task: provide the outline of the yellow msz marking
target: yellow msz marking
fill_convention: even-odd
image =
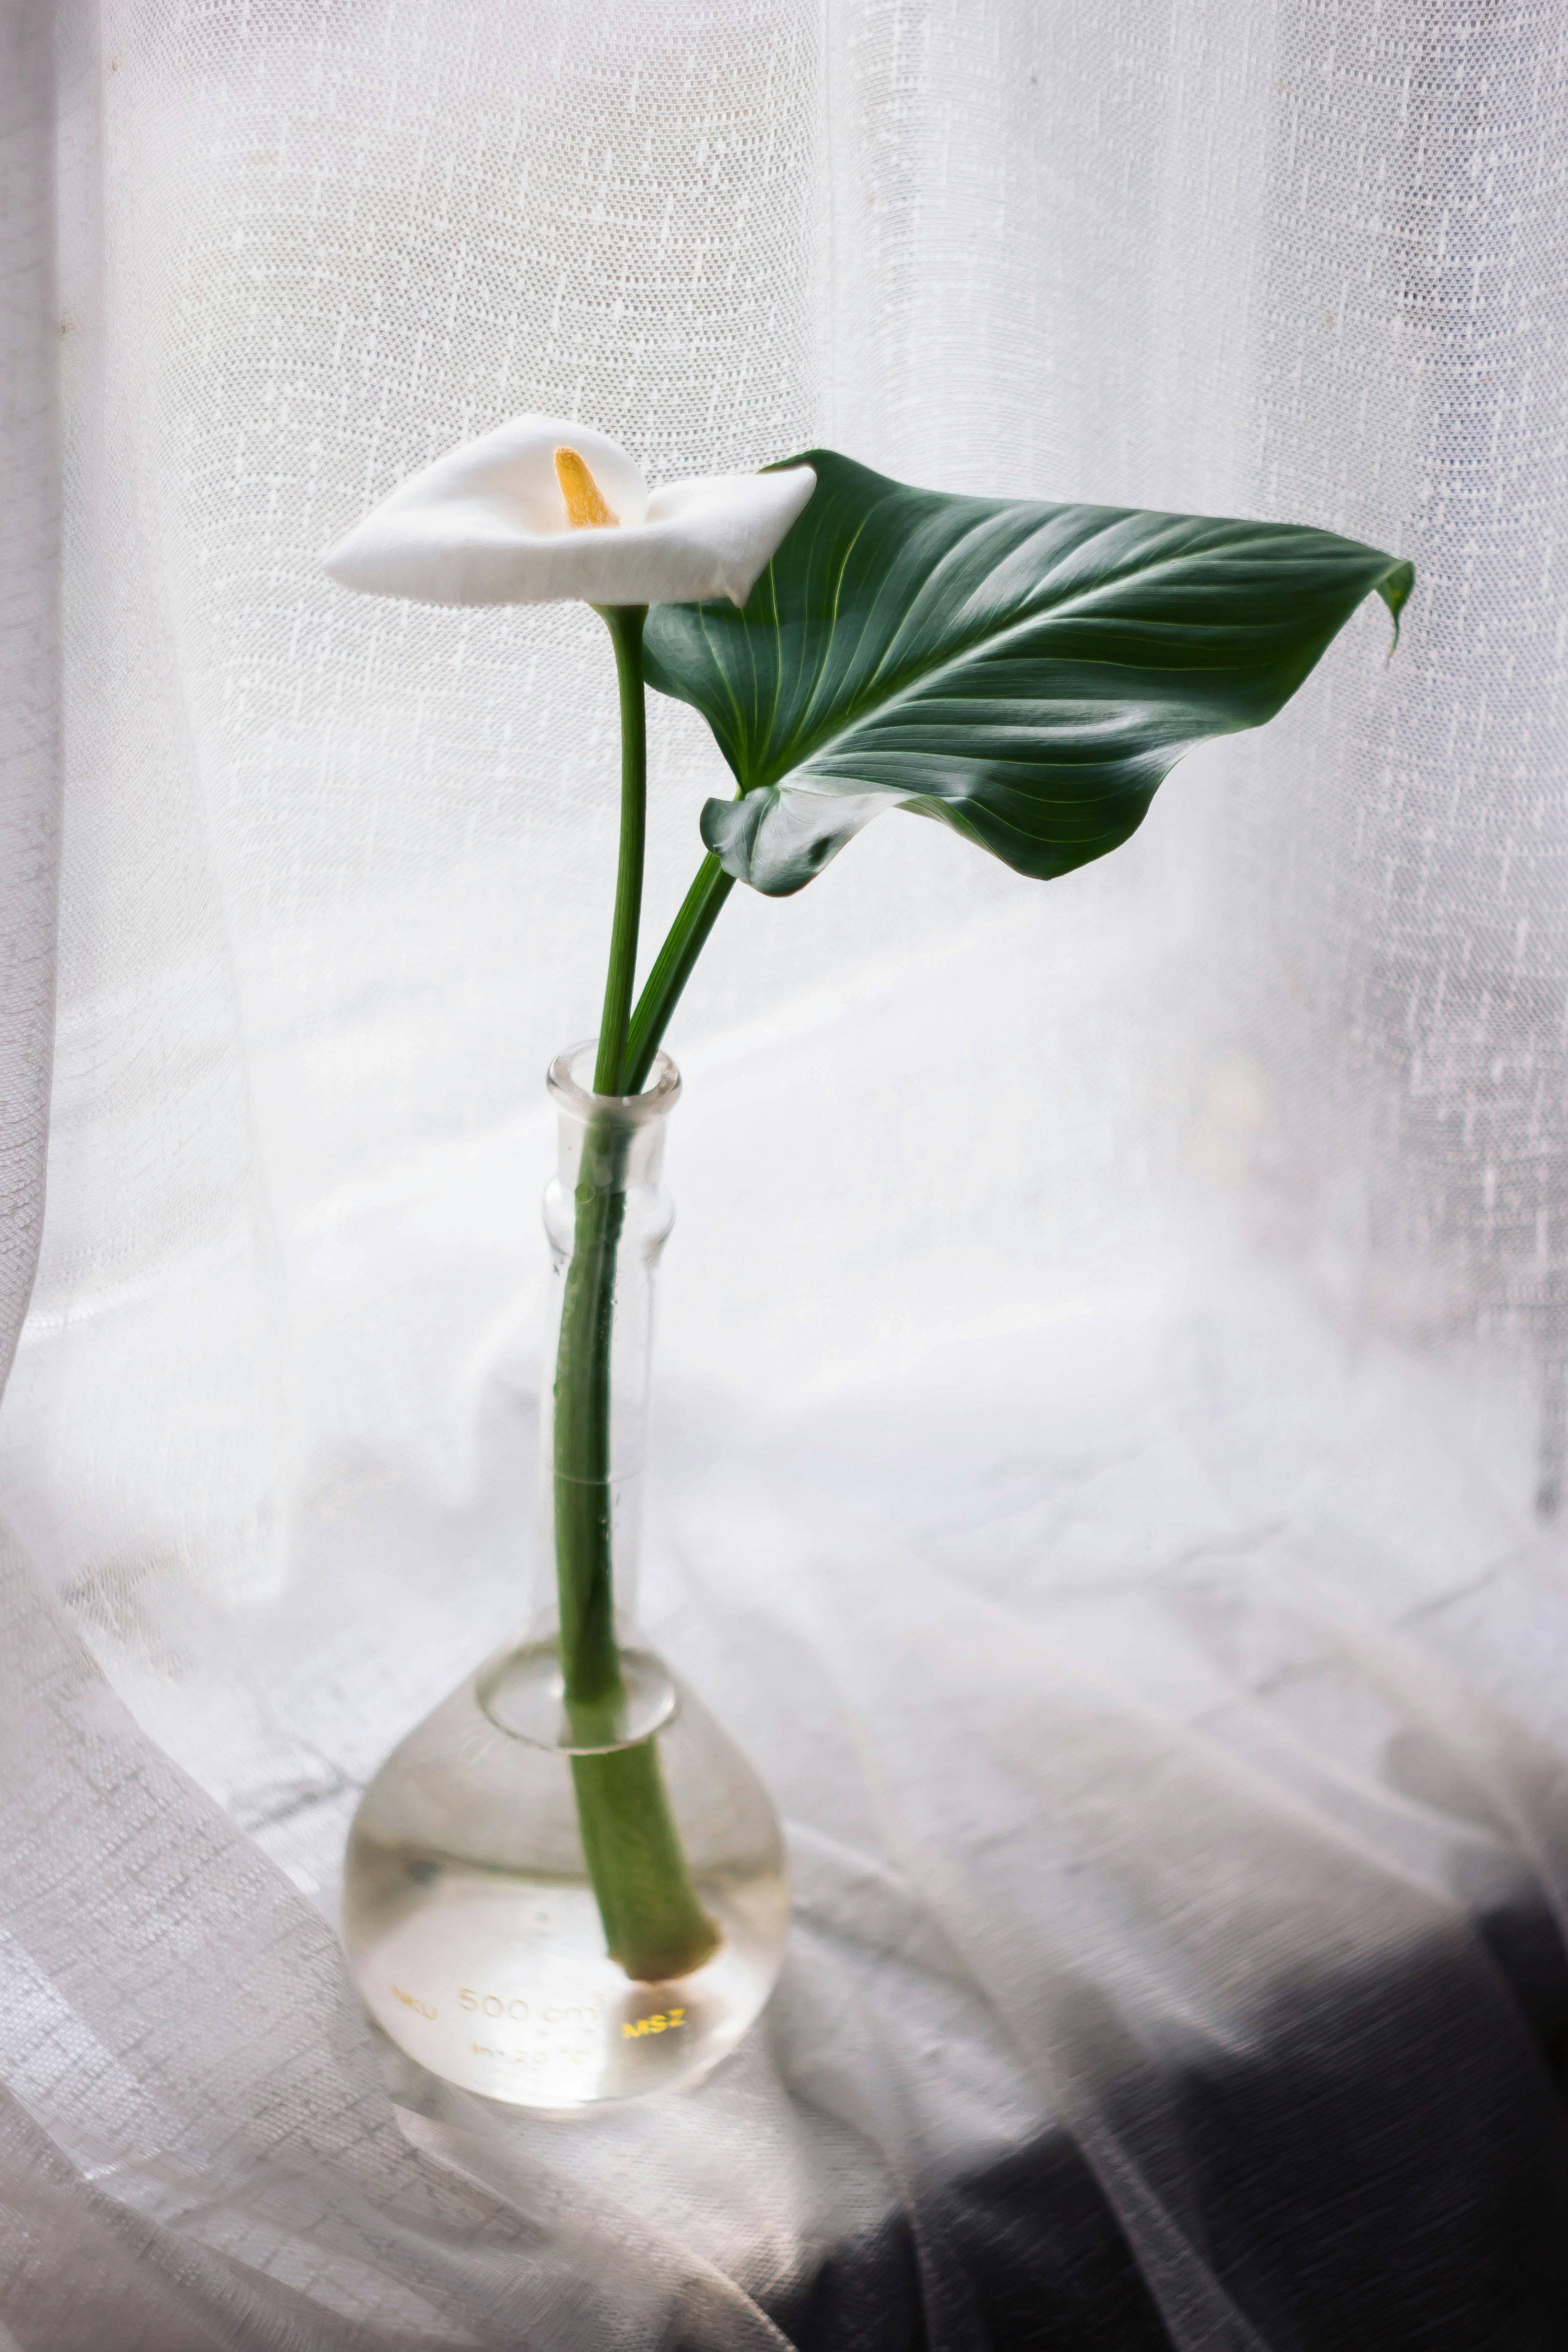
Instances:
[[[633,2021],[624,2021],[622,2026],[623,2037],[629,2039],[680,2029],[685,2024],[686,2011],[682,2006],[663,2013],[657,2013]]]
[[[608,506],[586,462],[578,452],[568,446],[558,446],[552,454],[555,470],[571,528],[616,526],[620,520]]]

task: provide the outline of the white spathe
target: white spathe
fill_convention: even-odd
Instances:
[[[597,604],[642,604],[725,596],[740,606],[811,495],[817,478],[812,467],[694,478],[649,489],[636,462],[606,436],[568,421],[527,413],[448,452],[405,481],[368,513],[322,560],[330,578],[351,589],[442,604],[491,605],[579,600]],[[560,448],[574,449],[587,465],[616,520],[612,526],[574,526],[568,516],[553,461]]]

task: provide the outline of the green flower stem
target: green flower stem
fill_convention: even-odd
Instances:
[[[611,1381],[616,1261],[626,1197],[615,1181],[624,1162],[624,1139],[609,1134],[598,1150],[599,1137],[592,1127],[583,1141],[586,1178],[575,1189],[574,1249],[564,1279],[554,1391],[553,1450],[553,1518],[564,1694],[577,1731],[590,1740],[603,1736],[624,1697],[615,1633],[610,1464]]]
[[[598,607],[612,636],[616,664],[622,741],[621,813],[617,880],[610,952],[595,1076],[595,1093],[612,1096],[638,1089],[624,1083],[623,1075],[636,965],[644,873],[647,789],[646,716],[643,669],[643,634],[647,617],[647,605]]]
[[[584,1139],[584,1178],[576,1188],[574,1245],[565,1281],[554,1392],[553,1517],[564,1696],[574,1738],[593,1741],[615,1739],[626,1701],[615,1628],[610,1427],[616,1264],[624,1215],[625,1136],[591,1129]],[[657,1981],[687,1974],[710,1957],[720,1938],[698,1897],[668,1804],[655,1737],[625,1748],[572,1758],[581,1840],[610,1953],[635,1980]]]
[[[624,1219],[627,1135],[607,1118],[588,1124],[575,1192],[574,1251],[565,1275],[554,1386],[553,1522],[564,1697],[574,1738],[595,1742],[616,1738],[626,1700],[615,1629],[611,1463],[612,1370],[616,1259]],[[581,1837],[610,1953],[634,1980],[658,1981],[688,1973],[710,1957],[721,1938],[700,1903],[670,1811],[655,1738],[571,1759]],[[646,745],[641,656],[644,607],[611,607],[603,612],[615,646],[621,701],[623,759],[620,856],[603,1023],[595,1066],[595,1093],[612,1096],[641,1090],[642,1076],[628,1080],[626,1045],[640,908],[646,814]]]

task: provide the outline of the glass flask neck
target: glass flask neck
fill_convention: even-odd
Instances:
[[[546,1223],[553,1245],[557,1237],[552,1207],[567,1206],[580,1185],[623,1194],[659,1194],[666,1121],[682,1089],[679,1071],[666,1053],[658,1053],[646,1090],[631,1097],[596,1095],[591,1085],[597,1040],[589,1039],[558,1055],[547,1072],[546,1089],[557,1116],[558,1162],[555,1176],[545,1195]],[[664,1231],[667,1234],[673,1215],[667,1202]],[[571,1234],[561,1245],[571,1255]]]
[[[529,1638],[559,1642],[567,1687],[591,1706],[600,1684],[612,1697],[616,1673],[610,1644],[626,1644],[632,1628],[647,1431],[656,1266],[673,1222],[673,1206],[661,1181],[666,1121],[680,1093],[679,1073],[666,1054],[657,1055],[647,1088],[635,1097],[606,1097],[591,1090],[596,1041],[587,1040],[555,1057],[546,1085],[558,1118],[558,1161],[542,1202],[553,1267],[542,1399],[543,1507]]]

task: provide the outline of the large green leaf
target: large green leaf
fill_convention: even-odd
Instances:
[[[728,872],[773,896],[800,889],[872,815],[895,805],[940,818],[1029,877],[1054,877],[1108,852],[1134,832],[1171,765],[1198,740],[1259,724],[1279,709],[1363,597],[1377,590],[1396,619],[1415,580],[1411,564],[1318,529],[1110,509],[963,498],[900,485],[830,451],[812,451],[819,486],[741,611],[723,602],[653,607],[645,636],[648,682],[699,709],[709,720],[740,786],[740,798],[704,806],[702,837]]]

